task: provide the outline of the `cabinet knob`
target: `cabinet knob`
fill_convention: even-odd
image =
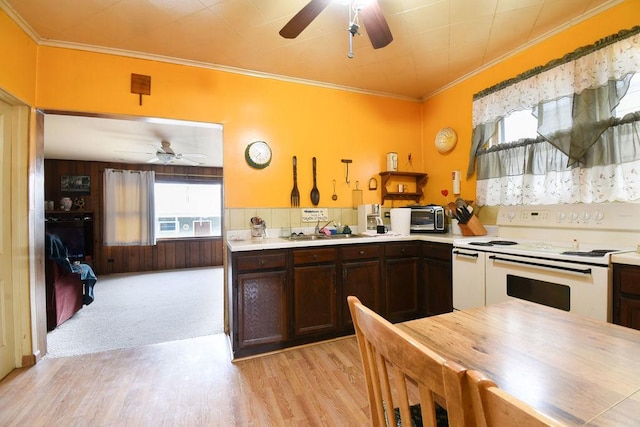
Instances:
[[[263,259],[259,260],[259,264],[260,266],[264,266],[266,262],[264,261],[266,260]]]
[[[316,254],[313,255],[314,260],[318,258],[318,255]]]
[[[405,248],[401,248],[401,252],[404,253],[406,252],[406,249]]]
[[[359,253],[360,255],[364,255],[365,253],[365,251],[364,250],[360,250]]]

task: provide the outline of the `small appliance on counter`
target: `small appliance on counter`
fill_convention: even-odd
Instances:
[[[391,232],[402,235],[410,235],[411,217],[411,209],[407,207],[401,208],[392,208],[390,212]]]
[[[384,225],[380,212],[380,204],[363,204],[358,206],[358,232],[362,233],[367,232],[372,232],[376,233],[378,225]]]
[[[411,216],[410,233],[447,233],[447,228],[445,218],[445,210],[443,206],[437,205],[418,205],[414,206],[411,206]]]

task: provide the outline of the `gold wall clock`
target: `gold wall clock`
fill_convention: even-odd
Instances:
[[[263,169],[267,167],[270,163],[272,158],[272,152],[270,146],[264,141],[255,141],[247,145],[245,152],[245,159],[250,166],[257,169]]]
[[[455,131],[452,128],[448,127],[446,128],[442,128],[437,134],[435,138],[435,146],[438,152],[442,153],[446,153],[454,148],[457,142],[457,136]]]

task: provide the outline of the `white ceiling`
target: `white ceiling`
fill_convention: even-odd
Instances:
[[[162,141],[168,141],[176,155],[180,154],[184,158],[172,160],[171,164],[190,166],[208,166],[223,167],[222,126],[214,124],[189,122],[162,119],[141,121],[111,118],[76,116],[57,114],[45,114],[44,157],[48,159],[56,159],[119,162],[124,163],[150,163],[163,164],[155,154],[161,146]]]
[[[378,0],[394,38],[392,43],[381,49],[373,49],[363,28],[364,36],[354,38],[354,59],[348,59],[348,7],[343,0],[335,0],[295,39],[284,39],[277,32],[306,4],[305,0],[0,0],[0,7],[40,44],[105,51],[128,55],[146,55],[159,59],[244,73],[257,73],[410,99],[422,100],[522,49],[620,2],[622,0]]]

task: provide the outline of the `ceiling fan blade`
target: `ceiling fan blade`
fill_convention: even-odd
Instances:
[[[332,0],[311,0],[308,4],[301,9],[280,31],[279,34],[283,37],[292,39],[297,37],[329,4]]]
[[[359,12],[359,16],[363,23],[374,49],[378,49],[386,46],[394,40],[387,22],[381,9],[377,1],[373,1]]]
[[[188,165],[195,166],[199,165],[201,164],[197,162],[183,157],[179,158],[177,160],[184,163]]]

